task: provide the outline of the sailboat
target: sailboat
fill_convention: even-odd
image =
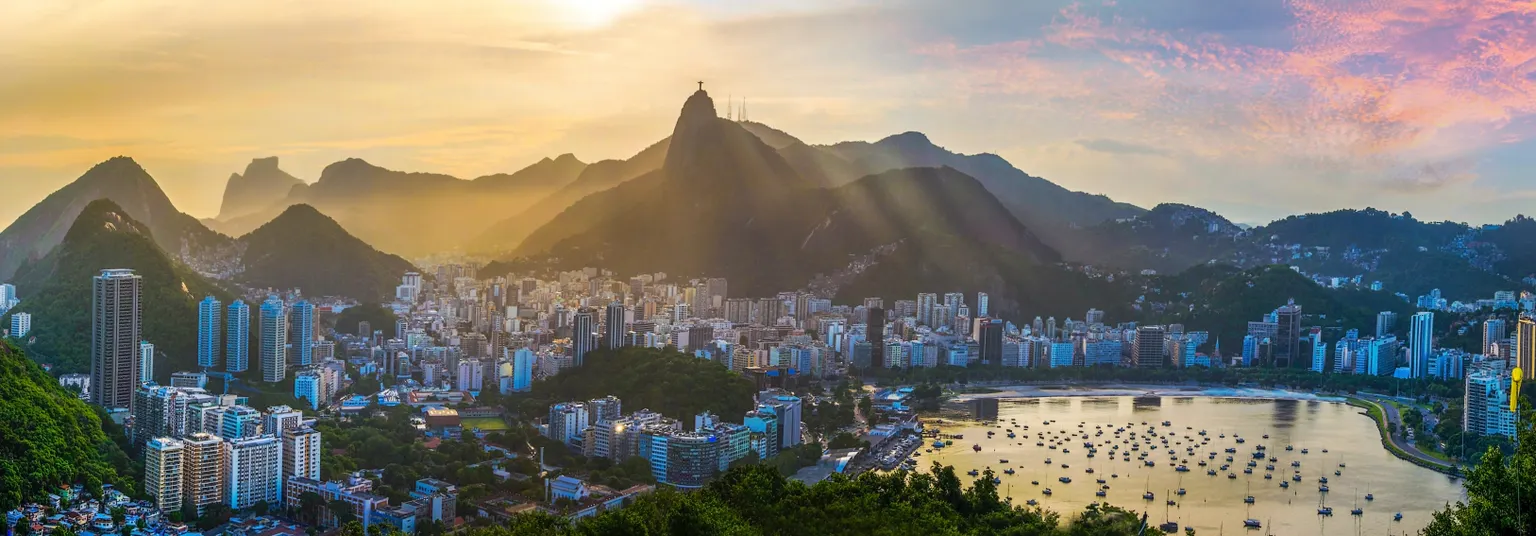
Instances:
[[[1248,504],[1252,504],[1255,502],[1255,498],[1251,494],[1251,482],[1249,482],[1248,487],[1248,494],[1244,497],[1244,502]]]
[[[1143,495],[1144,500],[1150,501],[1155,498],[1154,494],[1150,490],[1150,473],[1147,479],[1146,490]]]
[[[1363,515],[1363,511],[1358,504],[1359,500],[1357,495],[1354,508],[1351,510],[1351,514],[1355,516],[1359,516]]]
[[[1262,527],[1260,521],[1255,518],[1248,517],[1244,522],[1244,527],[1250,529],[1258,529]],[[1251,503],[1247,508],[1247,515],[1251,516]]]
[[[1320,499],[1319,507],[1317,510],[1318,514],[1324,516],[1331,516],[1333,513],[1333,509],[1326,505],[1326,495],[1323,495]]]
[[[1178,523],[1172,521],[1169,512],[1168,506],[1165,506],[1165,522],[1158,526],[1165,533],[1173,534],[1177,532],[1179,528]],[[1169,504],[1173,503],[1169,500]]]

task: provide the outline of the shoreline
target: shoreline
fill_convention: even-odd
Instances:
[[[1347,401],[1347,396],[1319,395],[1315,393],[1276,389],[1241,387],[1171,387],[1166,385],[1144,384],[1114,384],[1102,386],[1055,388],[1046,388],[1035,385],[1011,385],[991,387],[996,392],[984,393],[964,393],[953,396],[949,402],[966,402],[982,399],[1079,397],[1110,397],[1131,396],[1237,398],[1337,402],[1342,403]]]

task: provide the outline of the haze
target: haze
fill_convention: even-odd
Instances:
[[[144,165],[182,210],[200,217],[215,215],[226,178],[255,157],[280,155],[283,169],[311,182],[328,163],[355,156],[394,170],[443,172],[465,178],[515,170],[545,157],[571,152],[585,161],[626,157],[669,134],[679,104],[699,79],[716,99],[746,99],[750,117],[815,143],[880,137],[914,129],[955,151],[998,153],[1021,169],[1065,186],[1148,207],[1166,201],[1209,207],[1237,221],[1260,222],[1287,214],[1364,206],[1411,211],[1420,218],[1495,223],[1523,210],[1536,195],[1536,3],[1512,0],[1292,0],[1130,0],[812,1],[770,2],[605,0],[374,2],[240,2],[186,5],[152,0],[58,2],[21,0],[0,4],[0,145],[1,225],[106,157],[128,154]]]

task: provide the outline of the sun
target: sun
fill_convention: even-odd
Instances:
[[[575,23],[586,26],[600,26],[608,24],[639,7],[643,0],[554,0],[554,4],[558,6],[568,14]]]

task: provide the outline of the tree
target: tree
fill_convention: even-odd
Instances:
[[[1519,447],[1509,457],[1496,448],[1489,447],[1479,464],[1466,475],[1465,485],[1468,498],[1436,513],[1422,533],[1427,536],[1450,536],[1496,534],[1536,534],[1536,508],[1531,507],[1536,498],[1536,411],[1532,410],[1528,397],[1521,402],[1520,418],[1516,421]]]
[[[327,506],[332,516],[334,516],[338,525],[343,527],[344,534],[351,523],[355,523],[355,515],[351,505],[340,499],[336,499],[329,502]]]

